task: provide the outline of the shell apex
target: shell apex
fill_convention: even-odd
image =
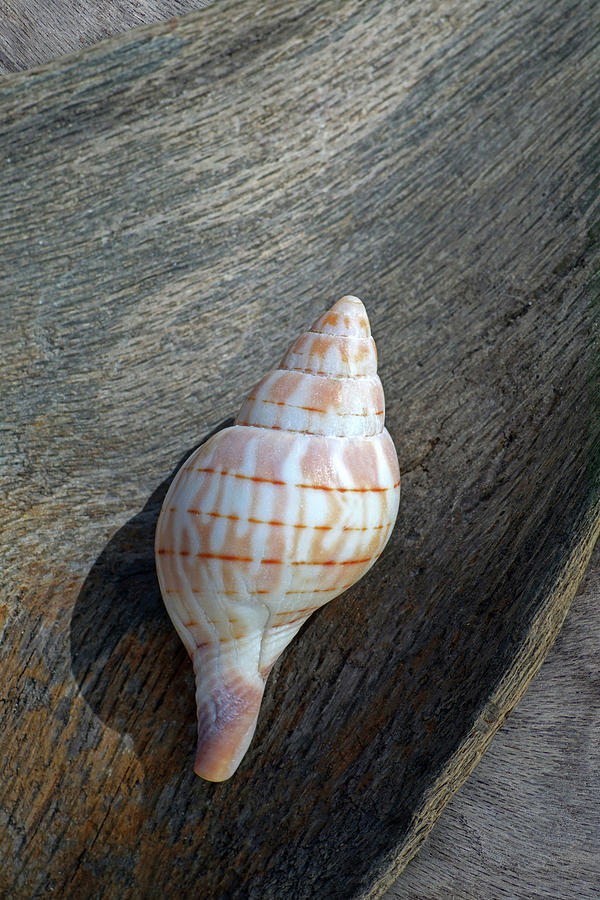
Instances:
[[[317,318],[309,330],[314,333],[329,334],[349,337],[364,338],[369,338],[371,334],[369,319],[364,305],[360,299],[351,295],[345,295],[339,300],[326,312]]]

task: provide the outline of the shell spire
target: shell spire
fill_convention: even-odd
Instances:
[[[384,424],[384,397],[377,371],[377,354],[364,304],[356,297],[344,296],[291,345],[277,369],[267,375],[249,392],[232,427],[218,432],[184,463],[167,493],[156,530],[157,571],[166,608],[192,659],[197,687],[198,746],[194,771],[207,780],[218,781],[231,777],[249,746],[255,729],[266,678],[274,662],[312,612],[355,583],[374,564],[388,540],[397,515],[400,479],[396,452]]]
[[[337,335],[360,338],[371,338],[371,332],[369,320],[364,305],[360,299],[351,295],[345,295],[331,307],[331,309],[321,315],[312,325],[310,331],[316,333]]]
[[[245,400],[236,419],[236,424],[260,426],[328,436],[353,437],[374,435],[382,431],[384,422],[384,398],[382,386],[377,373],[377,354],[364,304],[356,297],[345,296],[315,321],[310,330],[302,335],[290,346],[277,369],[264,377]]]

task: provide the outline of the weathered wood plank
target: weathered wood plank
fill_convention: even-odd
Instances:
[[[3,129],[0,240],[5,265],[2,350],[7,459],[5,470],[5,702],[0,710],[6,777],[0,795],[6,860],[0,876],[10,896],[57,895],[144,896],[150,891],[231,896],[349,896],[380,891],[411,854],[523,689],[560,625],[598,529],[598,371],[593,345],[598,161],[593,142],[600,115],[589,4],[522,2],[500,8],[452,2],[400,9],[384,3],[275,6],[261,13],[249,3],[221,3],[178,23],[129,34],[73,58],[0,82]],[[405,480],[400,521],[388,551],[365,582],[313,618],[273,673],[253,748],[237,778],[222,786],[203,785],[190,772],[194,725],[190,668],[161,607],[152,564],[152,532],[168,476],[180,456],[234,411],[242,395],[314,313],[347,290],[363,296],[371,315],[388,402],[388,425],[398,447]]]
[[[103,39],[142,25],[166,20],[206,6],[212,0],[112,0],[99,3],[92,0],[80,0],[76,4],[69,0],[53,0],[52,4],[39,0],[3,0],[0,12],[0,75],[38,66],[68,53],[74,53]]]
[[[597,659],[600,640],[600,544],[596,545],[588,570],[557,641],[525,695],[498,734],[470,779],[449,803],[420,853],[411,861],[387,896],[385,900],[438,900],[443,897],[471,900],[511,900],[528,897],[571,900],[597,900],[600,877],[600,709]]]

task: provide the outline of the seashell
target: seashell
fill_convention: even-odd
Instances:
[[[209,781],[222,781],[232,776],[252,740],[267,677],[275,661],[312,612],[351,586],[371,568],[389,539],[398,511],[400,475],[395,447],[384,425],[384,396],[377,370],[376,350],[364,305],[354,296],[344,296],[291,345],[277,369],[264,377],[245,399],[233,426],[220,431],[191,455],[178,472],[166,496],[157,525],[155,547],[158,578],[167,611],[192,660],[196,682],[198,741],[194,772]]]

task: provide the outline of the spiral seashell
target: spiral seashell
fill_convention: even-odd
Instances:
[[[275,661],[312,612],[354,584],[371,567],[386,545],[398,513],[400,477],[395,447],[384,425],[384,396],[377,370],[376,350],[365,308],[358,298],[346,295],[291,345],[277,369],[264,377],[244,401],[233,427],[222,429],[191,455],[178,472],[167,493],[157,525],[155,546],[158,577],[166,609],[192,660],[196,682],[198,742],[194,771],[209,781],[222,781],[233,775],[252,739],[267,677]]]

